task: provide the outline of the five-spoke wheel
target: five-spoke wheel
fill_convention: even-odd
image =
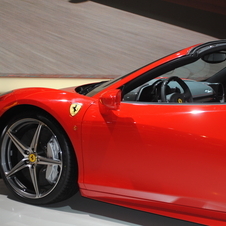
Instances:
[[[2,176],[8,186],[17,196],[23,199],[23,201],[34,204],[45,204],[61,200],[67,197],[69,192],[72,194],[75,190],[75,186],[71,182],[74,178],[74,184],[76,184],[75,172],[76,168],[75,159],[73,153],[70,149],[66,135],[60,126],[51,119],[40,114],[34,112],[20,115],[11,120],[11,121],[4,129],[1,140],[1,170]],[[68,190],[69,185],[71,188]]]

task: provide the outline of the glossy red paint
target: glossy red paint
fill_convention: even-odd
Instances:
[[[17,114],[16,106],[34,106],[44,110],[53,116],[61,125],[67,133],[76,151],[76,155],[80,171],[79,177],[82,181],[83,174],[83,170],[82,161],[83,163],[81,142],[82,138],[81,133],[81,127],[83,116],[87,109],[93,102],[92,98],[86,98],[76,93],[59,90],[43,88],[26,88],[13,91],[6,96],[1,97],[0,102],[0,115],[2,115],[12,108],[15,108],[15,114]],[[74,103],[82,103],[83,105],[80,111],[75,118],[70,115],[70,105]]]
[[[102,104],[104,108],[105,107],[109,112],[109,108],[111,110],[118,110],[119,108],[120,103],[122,98],[121,95],[121,90],[115,89],[117,90],[113,89],[115,90],[110,90],[103,93],[100,98],[100,104],[101,102],[100,107]]]
[[[124,199],[126,206],[136,208],[137,204],[134,199],[140,200],[139,209],[147,209],[147,202],[150,202],[152,207],[159,208],[160,202],[166,203],[165,208],[169,210],[174,209],[173,213],[185,214],[182,207],[190,207],[196,211],[196,215],[200,217],[213,217],[209,214],[212,210],[222,212],[222,217],[226,221],[226,216],[223,212],[226,212],[226,198],[224,191],[226,184],[219,175],[225,170],[223,166],[225,162],[224,156],[226,139],[224,135],[221,118],[225,116],[226,106],[222,106],[217,112],[212,110],[217,106],[207,106],[197,107],[197,105],[171,106],[163,105],[155,106],[147,104],[134,105],[121,103],[119,111],[114,111],[111,116],[103,116],[99,113],[97,104],[92,105],[88,110],[85,116],[83,126],[83,150],[84,160],[85,188],[84,193],[89,196],[89,192],[99,192],[99,199],[106,200],[116,203],[115,195],[117,195],[120,203]],[[217,131],[208,129],[213,127],[222,128]],[[209,210],[198,214],[197,209]],[[97,142],[98,137],[102,137],[101,142]],[[98,159],[98,161],[93,161],[93,159]]]
[[[141,75],[155,68],[188,55],[195,45],[148,65],[113,83],[91,97],[77,93],[71,88],[60,90],[41,88],[29,88],[16,90],[0,97],[0,120],[6,120],[9,110],[15,114],[29,106],[34,106],[47,112],[58,121],[67,134],[73,146],[77,159],[79,169],[78,182],[80,190],[83,196],[115,204],[172,217],[210,225],[225,225],[226,217],[226,163],[226,154],[225,150],[226,142],[225,132],[226,124],[226,105],[217,103],[205,104],[190,103],[186,104],[167,103],[127,102],[120,101],[123,92],[119,88]],[[76,103],[82,105],[81,109],[74,117],[70,113],[70,106]]]

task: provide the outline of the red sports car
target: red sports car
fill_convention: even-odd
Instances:
[[[41,205],[61,201],[72,196],[78,189],[83,196],[119,205],[190,221],[211,225],[225,225],[226,217],[226,102],[225,98],[226,78],[226,40],[220,40],[190,47],[163,58],[129,74],[109,81],[58,90],[45,88],[28,88],[11,91],[0,96],[0,128],[1,174],[7,186],[18,198],[27,203]]]

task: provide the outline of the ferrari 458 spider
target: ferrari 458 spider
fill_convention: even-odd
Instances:
[[[0,150],[1,174],[6,184],[15,196],[27,203],[41,205],[61,201],[72,196],[78,189],[83,196],[119,205],[190,221],[212,225],[225,224],[226,218],[226,102],[225,98],[226,78],[226,40],[220,40],[197,45],[182,50],[143,67],[127,75],[108,81],[57,90],[45,88],[27,88],[11,91],[0,96]]]

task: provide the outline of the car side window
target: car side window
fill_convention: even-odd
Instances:
[[[200,59],[192,63],[179,67],[151,80],[137,87],[128,93],[123,96],[123,101],[141,102],[156,103],[163,103],[167,102],[178,103],[225,103],[226,74],[226,62],[214,63],[209,63]]]

